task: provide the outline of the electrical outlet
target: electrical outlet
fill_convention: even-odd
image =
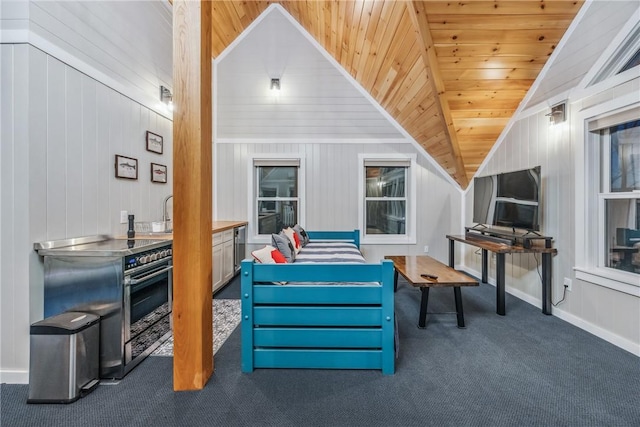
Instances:
[[[120,223],[122,224],[126,224],[128,221],[128,212],[124,210],[122,211],[120,211]]]
[[[572,291],[572,280],[568,278],[564,278],[564,285],[567,289],[568,291]]]
[[[430,246],[426,245],[424,247],[424,253],[428,253],[429,251],[429,247]]]

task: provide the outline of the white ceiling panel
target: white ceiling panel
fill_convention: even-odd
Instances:
[[[629,1],[615,0],[596,0],[585,4],[584,14],[574,27],[565,34],[565,39],[561,42],[562,46],[551,63],[546,65],[524,108],[527,109],[554,99],[576,87],[591,69],[622,28],[621,24],[627,21],[631,17],[639,15],[640,2],[636,0]]]

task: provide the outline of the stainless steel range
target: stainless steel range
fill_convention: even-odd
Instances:
[[[100,330],[100,377],[120,379],[124,376],[171,335],[172,287],[172,241],[149,239],[121,240],[102,235],[40,243],[33,245],[39,254],[44,256],[45,273],[44,282],[44,316],[48,317],[66,311],[82,311],[96,314],[101,317]]]

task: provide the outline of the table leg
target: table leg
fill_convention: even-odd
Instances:
[[[505,315],[505,253],[496,253],[496,292],[497,314],[500,315]]]
[[[426,318],[428,301],[429,289],[428,287],[421,287],[421,296],[420,311],[418,327],[421,328],[426,328]]]
[[[456,309],[457,319],[457,327],[460,328],[465,328],[462,303],[461,290],[459,286],[455,286],[454,289],[454,293]]]
[[[454,244],[454,240],[449,240],[449,267],[454,268],[455,260]]]
[[[547,315],[551,315],[552,299],[552,253],[543,253],[542,256],[542,312]]]
[[[394,292],[398,291],[397,290],[398,280],[398,270],[396,269],[394,269]]]
[[[483,283],[488,283],[488,252],[485,248],[481,250],[482,256],[482,268],[481,272],[482,276],[481,278]]]

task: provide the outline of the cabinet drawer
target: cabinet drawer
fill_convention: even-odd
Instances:
[[[220,244],[223,243],[223,234],[221,231],[220,233],[216,233],[212,235],[212,246],[215,246]]]
[[[226,242],[232,240],[233,240],[234,235],[234,231],[235,230],[232,229],[222,232],[223,236],[223,241]]]

